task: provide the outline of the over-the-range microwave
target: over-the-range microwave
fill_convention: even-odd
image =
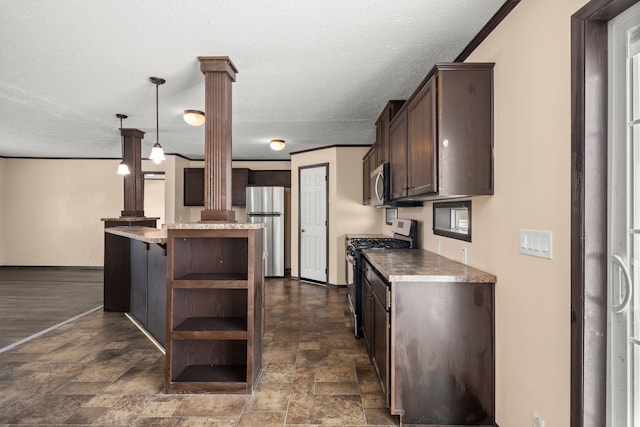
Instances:
[[[390,163],[383,163],[370,173],[370,177],[371,205],[377,207],[409,207],[422,206],[422,202],[410,201],[391,201],[391,182]]]

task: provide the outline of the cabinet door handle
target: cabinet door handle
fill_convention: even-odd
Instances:
[[[305,232],[305,230],[303,229],[301,229],[300,232]]]
[[[378,185],[379,181],[382,177],[383,173],[381,172],[379,172],[376,177],[374,188],[376,197],[379,203],[381,203],[383,202],[382,198],[379,193],[378,189]]]

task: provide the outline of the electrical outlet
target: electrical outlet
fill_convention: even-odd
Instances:
[[[435,249],[437,254],[441,254],[441,243],[440,241],[436,241],[435,244]]]
[[[466,248],[462,248],[461,255],[461,261],[463,264],[467,264],[467,250]]]
[[[85,259],[89,260],[89,258],[90,260],[92,256],[91,252],[85,252]]]
[[[545,426],[545,422],[544,421],[539,415],[534,412],[532,414],[532,427],[543,427]]]

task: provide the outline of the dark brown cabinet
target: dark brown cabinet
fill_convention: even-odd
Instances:
[[[291,187],[291,174],[290,170],[249,170],[249,180],[248,185],[253,186],[276,186]]]
[[[105,233],[104,250],[104,283],[103,287],[104,303],[104,311],[124,312],[128,312],[130,308],[131,266],[131,258],[130,243],[128,238],[109,233]],[[105,229],[114,227],[125,226],[131,227],[140,226],[156,228],[157,218],[132,218],[130,219],[103,219]]]
[[[436,64],[425,80],[407,102],[391,123],[390,132],[391,196],[396,199],[423,200],[493,194],[493,63],[448,63]]]
[[[423,87],[407,107],[407,195],[412,196],[435,193],[437,189],[436,143],[437,139],[436,130],[436,97],[434,80],[430,79]]]
[[[246,205],[246,188],[249,182],[249,169],[245,168],[232,168],[232,205],[237,206],[242,206]]]
[[[389,310],[390,296],[388,284],[378,276],[370,263],[365,260],[362,269],[362,314],[363,336],[370,358],[378,376],[387,407],[390,405],[389,372],[389,333],[390,327]]]
[[[363,166],[362,164],[363,172],[363,204],[367,205],[371,204],[370,174],[373,170],[375,165],[376,159],[376,148],[374,144],[367,152],[363,158]]]
[[[184,393],[195,392],[251,394],[262,368],[263,300],[262,240],[263,232],[262,228],[230,229],[204,228],[198,229],[169,229],[167,244],[167,323],[165,389],[166,393]]]
[[[184,168],[184,206],[204,206],[204,168]]]
[[[389,129],[391,121],[398,111],[406,101],[402,100],[392,100],[387,103],[375,124],[376,128],[376,164],[377,166],[390,161]]]
[[[371,350],[373,343],[374,334],[373,329],[373,297],[370,283],[363,277],[361,281],[362,285],[362,337],[364,340],[369,356],[371,356]]]
[[[407,193],[407,111],[405,110],[397,115],[390,127],[390,169],[391,173],[390,182],[390,189],[391,199],[400,199],[406,197]]]
[[[130,293],[130,308],[129,312],[160,344],[165,345],[166,307],[166,244],[152,244],[129,238],[131,258],[130,265],[131,270]]]
[[[246,186],[278,186],[291,187],[291,174],[289,170],[253,170],[246,168],[232,168],[232,205],[237,206],[244,206],[246,203]],[[184,206],[204,206],[204,168],[184,168]]]
[[[495,276],[422,250],[409,249],[405,250],[366,251],[362,271],[362,315],[366,346],[391,414],[400,416],[401,425],[458,426],[466,425],[495,426],[494,301]],[[420,271],[420,265],[429,266],[423,276]],[[443,281],[442,277],[452,277],[451,281]],[[441,271],[433,271],[435,264]]]

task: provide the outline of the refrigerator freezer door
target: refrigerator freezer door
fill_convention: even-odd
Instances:
[[[246,187],[246,204],[247,214],[284,213],[284,187]]]

